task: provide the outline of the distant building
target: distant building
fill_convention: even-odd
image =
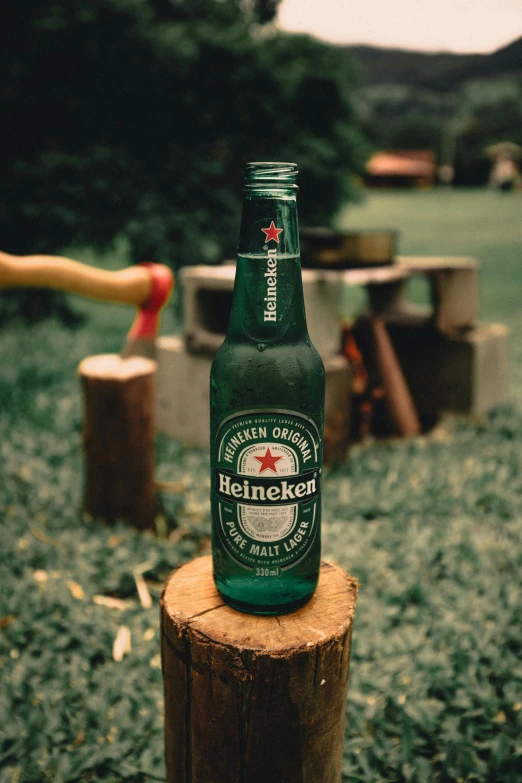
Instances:
[[[373,155],[366,165],[366,172],[364,176],[364,182],[369,187],[375,187],[392,188],[430,186],[434,184],[436,173],[436,163],[434,153],[430,150],[392,150],[378,152]]]

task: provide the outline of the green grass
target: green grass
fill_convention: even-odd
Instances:
[[[348,207],[340,217],[339,224],[346,228],[360,229],[379,228],[391,228],[399,231],[399,252],[406,255],[464,255],[477,257],[482,263],[482,312],[485,319],[521,319],[520,295],[522,288],[522,192],[507,194],[489,190],[457,191],[438,189],[437,190],[412,192],[371,192],[361,204]]]
[[[505,321],[512,331],[510,403],[480,420],[448,419],[431,434],[412,441],[386,441],[352,449],[348,463],[327,472],[324,488],[324,552],[362,581],[354,630],[343,776],[345,783],[479,781],[483,783],[517,783],[522,765],[522,469],[522,358],[519,347],[522,334],[522,240],[520,195],[480,192],[372,194],[362,206],[350,207],[342,217],[343,226],[399,228],[402,253],[474,255],[482,259],[482,311],[484,320]],[[50,321],[33,327],[9,326],[0,339],[0,501],[2,508],[0,627],[0,783],[25,782],[80,783],[163,780],[162,689],[159,655],[158,602],[160,585],[174,566],[208,549],[208,453],[160,438],[157,476],[187,482],[183,496],[162,495],[162,527],[174,533],[169,539],[138,533],[121,524],[111,529],[82,515],[81,403],[76,366],[85,355],[119,349],[132,315],[124,308],[81,303],[89,321],[72,333]],[[132,569],[144,562],[154,601],[152,609],[142,609],[135,590]],[[132,629],[132,652],[117,664],[112,657],[112,645],[120,624]],[[114,595],[128,602],[126,610],[109,609],[92,602],[96,594]]]

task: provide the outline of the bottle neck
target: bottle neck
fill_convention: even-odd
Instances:
[[[233,339],[253,341],[269,345],[276,341],[293,342],[307,337],[300,261],[297,211],[295,190],[280,188],[247,190],[244,198],[234,293],[228,336]]]

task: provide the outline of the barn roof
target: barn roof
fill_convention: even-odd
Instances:
[[[397,176],[420,177],[433,177],[435,172],[435,157],[431,150],[402,150],[398,151],[383,151],[375,153],[370,159],[366,165],[366,169],[367,173],[373,176]]]

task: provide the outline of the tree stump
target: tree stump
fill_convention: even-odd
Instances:
[[[349,670],[349,660],[357,583],[340,568],[323,561],[317,591],[305,608],[286,615],[266,617],[243,614],[225,605],[213,583],[211,556],[198,558],[176,570],[166,583],[161,602],[163,671],[165,694],[165,744],[168,783],[340,783],[343,748],[345,707]]]
[[[140,528],[153,528],[155,516],[154,470],[155,466],[154,378],[157,363],[142,357],[122,358],[114,353],[89,357],[82,361],[78,369],[83,384],[84,404],[83,440],[85,456],[85,484],[84,507],[90,515],[112,522],[123,519]]]

